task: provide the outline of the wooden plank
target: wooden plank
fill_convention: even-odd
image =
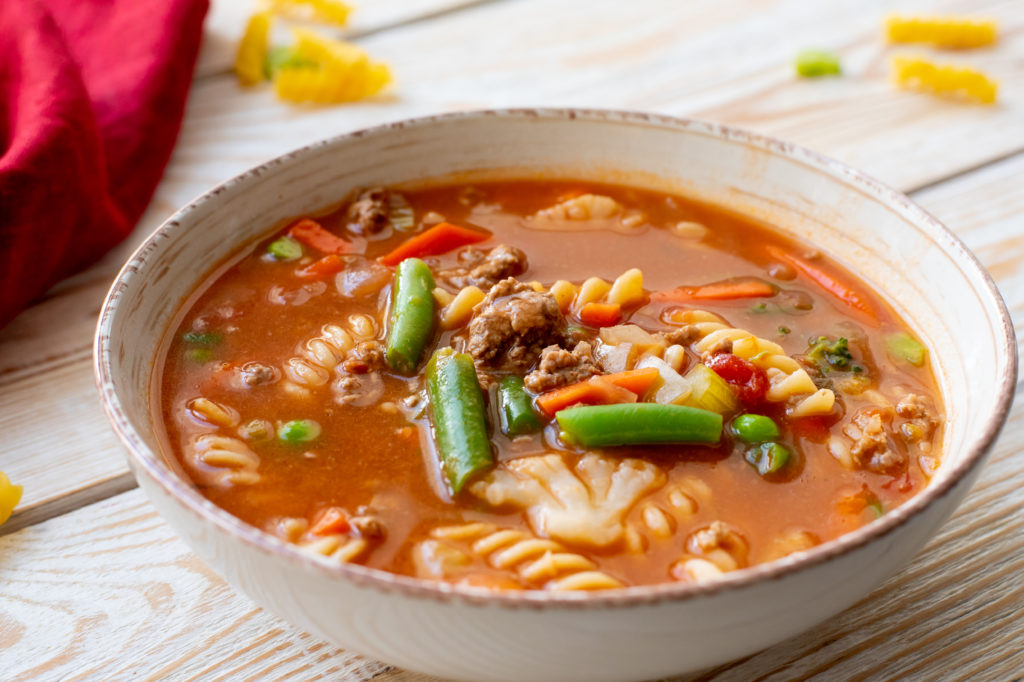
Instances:
[[[354,7],[348,26],[339,29],[326,27],[322,29],[339,37],[354,40],[398,26],[436,18],[474,5],[483,4],[493,0],[375,0],[364,2],[355,0],[348,3]],[[204,78],[226,73],[232,69],[238,42],[244,32],[248,19],[258,9],[258,3],[251,0],[212,0],[210,10],[204,23],[203,40],[196,68],[196,78]]]
[[[0,539],[4,589],[0,595],[0,669],[5,680],[242,679],[246,677],[266,678],[367,680],[385,668],[381,664],[337,650],[261,611],[245,598],[237,594],[195,558],[136,490]]]
[[[1006,3],[953,1],[947,7],[1000,17],[1006,37],[1000,47],[971,56],[1005,77],[1006,102],[995,109],[953,104],[918,95],[890,92],[881,72],[882,49],[876,37],[882,2],[805,3],[787,0],[768,6],[753,0],[733,0],[712,6],[656,0],[633,4],[629,11],[630,31],[622,31],[621,3],[550,0],[538,20],[538,5],[525,2],[488,4],[370,35],[362,43],[394,66],[399,82],[394,98],[344,107],[316,108],[292,107],[276,101],[268,91],[242,91],[229,76],[209,78],[196,83],[179,145],[157,195],[132,239],[136,244],[178,206],[218,182],[258,162],[315,139],[396,118],[474,106],[557,104],[640,108],[718,118],[785,135],[859,164],[889,181],[908,188],[966,168],[1024,145],[1023,70],[1010,68],[1024,51],[1024,13],[1015,14]],[[56,287],[47,297],[0,332],[0,378],[9,406],[26,404],[55,390],[44,386],[61,379],[64,404],[80,403],[87,409],[67,413],[72,424],[54,431],[47,410],[19,410],[17,424],[0,411],[0,429],[18,435],[0,445],[0,468],[26,486],[25,499],[9,529],[68,508],[59,498],[90,499],[89,486],[117,489],[127,469],[96,415],[87,354],[97,309],[113,275],[130,250],[131,243],[115,251],[100,264]],[[790,73],[792,52],[806,43],[834,46],[842,49],[851,73],[844,80],[797,82]],[[1016,244],[996,255],[1012,265]],[[68,438],[69,433],[85,433],[97,439]]]
[[[0,539],[5,590],[0,593],[0,668],[12,679],[123,679],[128,677],[190,679],[259,679],[267,676],[361,680],[380,672],[379,680],[427,682],[430,678],[385,668],[322,643],[261,611],[228,587],[193,557],[136,489]],[[718,682],[758,679],[942,678],[952,669],[965,679],[1011,679],[1024,663],[1019,643],[1024,637],[1024,472],[1024,460],[1015,454],[1024,434],[1024,403],[1019,404],[982,477],[966,503],[919,557],[859,604],[819,627],[754,656],[700,677]]]

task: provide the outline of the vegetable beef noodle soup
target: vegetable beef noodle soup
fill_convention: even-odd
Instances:
[[[658,193],[587,182],[515,181],[358,191],[335,213],[297,220],[240,253],[208,279],[184,307],[157,372],[155,397],[171,450],[203,495],[235,516],[331,562],[353,562],[406,575],[490,589],[601,589],[672,581],[697,582],[806,549],[871,522],[916,494],[939,465],[942,416],[927,351],[880,297],[824,254],[724,209]]]

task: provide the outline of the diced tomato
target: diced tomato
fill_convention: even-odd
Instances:
[[[740,401],[747,406],[754,406],[762,402],[769,387],[769,382],[765,372],[751,363],[731,353],[717,353],[706,359],[704,364],[714,371],[734,388]]]

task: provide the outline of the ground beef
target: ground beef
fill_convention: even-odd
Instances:
[[[844,429],[844,433],[855,441],[850,450],[850,454],[859,467],[878,473],[890,473],[906,464],[906,455],[890,447],[889,432],[879,410],[872,408],[867,408],[858,412]]]
[[[385,368],[386,364],[384,347],[379,341],[372,340],[359,343],[349,352],[342,366],[345,372],[355,374],[362,374],[372,371],[376,371]]]
[[[526,255],[517,248],[501,244],[487,252],[471,247],[463,250],[459,255],[460,266],[439,273],[439,278],[446,280],[454,289],[472,285],[485,290],[489,289],[503,279],[517,276],[526,271],[528,264]]]
[[[679,345],[686,346],[700,339],[701,336],[700,331],[696,325],[685,325],[677,329],[666,332],[662,332],[657,335],[664,339],[667,345]]]
[[[536,393],[542,392],[582,381],[600,373],[592,352],[592,345],[585,341],[580,341],[571,352],[554,344],[544,348],[537,368],[526,376],[524,381],[526,388]]]
[[[379,233],[389,225],[389,192],[381,186],[359,191],[355,199],[349,206],[346,215],[349,230],[357,234],[366,235]]]
[[[918,443],[929,442],[940,421],[933,413],[933,407],[928,399],[918,394],[906,394],[897,404],[895,410],[897,415],[907,420],[901,426],[899,432],[907,442]]]
[[[731,353],[733,348],[733,340],[726,338],[722,338],[704,352],[704,356],[710,356],[722,353]]]
[[[494,370],[508,372],[525,372],[537,362],[543,349],[552,344],[559,345],[564,339],[567,324],[554,297],[547,293],[537,292],[511,278],[497,282],[478,306],[469,324],[466,351],[473,357],[479,373]]]
[[[359,534],[363,538],[369,540],[379,540],[384,538],[386,534],[385,526],[378,515],[368,514],[364,514],[350,518],[349,523]]]
[[[343,374],[334,385],[336,402],[343,405],[358,407],[368,406],[374,404],[383,396],[385,387],[380,373],[376,372],[361,374]]]
[[[252,387],[270,384],[276,381],[280,378],[280,373],[276,368],[257,362],[249,362],[244,365],[238,370],[243,383]]]

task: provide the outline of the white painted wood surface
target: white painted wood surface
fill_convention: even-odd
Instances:
[[[906,190],[927,187],[914,196],[965,239],[996,278],[1022,333],[1024,307],[1024,3],[983,0],[935,3],[731,1],[712,4],[649,0],[630,3],[575,0],[387,0],[362,6],[351,32],[373,55],[391,62],[399,81],[392,97],[337,109],[293,107],[277,102],[265,91],[241,91],[225,73],[249,3],[216,2],[180,142],[158,193],[132,239],[89,270],[62,283],[0,333],[0,468],[26,487],[25,499],[0,540],[0,678],[57,679],[195,678],[422,679],[333,649],[268,616],[234,593],[187,552],[137,492],[122,492],[135,486],[95,399],[88,356],[96,312],[114,273],[135,244],[189,198],[255,163],[318,138],[389,120],[453,109],[498,106],[571,105],[644,109],[721,120],[797,141],[841,159]],[[813,632],[706,675],[707,679],[949,677],[1008,680],[1024,672],[1024,462],[1018,453],[1024,440],[1024,405],[1018,405],[976,489],[956,516],[914,564],[851,610]],[[892,91],[885,78],[888,49],[877,38],[885,10],[921,8],[997,16],[1005,36],[999,47],[945,57],[978,65],[1002,80],[1001,104],[988,109]],[[790,62],[795,50],[812,45],[837,48],[848,73],[843,79],[809,82],[793,79]]]

